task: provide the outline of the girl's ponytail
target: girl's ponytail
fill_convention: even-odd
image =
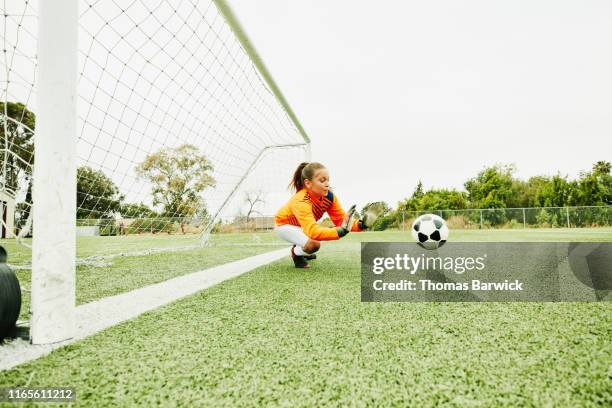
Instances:
[[[290,188],[294,188],[296,192],[297,191],[300,191],[304,186],[304,182],[302,177],[302,173],[303,169],[310,163],[305,162],[301,162],[295,171],[293,175],[291,183],[289,185]]]
[[[316,171],[326,167],[320,163],[314,162],[308,163],[303,161],[297,168],[294,173],[291,183],[289,185],[290,188],[294,188],[295,191],[299,191],[305,187],[304,180],[313,178]]]

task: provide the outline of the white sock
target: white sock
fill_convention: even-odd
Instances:
[[[296,245],[294,249],[294,251],[295,255],[299,256],[310,255],[304,251],[302,247]]]

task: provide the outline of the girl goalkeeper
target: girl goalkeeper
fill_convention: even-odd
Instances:
[[[301,163],[295,171],[290,186],[294,188],[296,192],[292,197],[275,215],[275,230],[281,238],[293,244],[290,252],[296,268],[310,268],[307,260],[316,259],[315,252],[319,250],[322,241],[335,240],[340,239],[351,231],[362,231],[372,224],[371,220],[356,220],[348,225],[352,215],[352,211],[347,215],[341,207],[336,196],[329,189],[329,172],[321,163]],[[326,212],[336,227],[322,227],[316,223]]]

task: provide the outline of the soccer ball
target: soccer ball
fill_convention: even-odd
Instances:
[[[449,234],[449,230],[444,219],[434,214],[425,214],[418,217],[414,222],[411,229],[412,235],[417,244],[426,249],[432,250],[442,246],[447,241]]]

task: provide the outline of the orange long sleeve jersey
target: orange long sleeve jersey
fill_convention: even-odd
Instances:
[[[345,216],[345,212],[341,207],[336,196],[330,191],[327,195],[319,198],[313,197],[309,194],[308,190],[305,188],[296,193],[275,215],[275,222],[277,226],[290,224],[289,225],[300,226],[308,237],[315,240],[335,240],[340,239],[335,228],[322,227],[316,223],[318,222],[326,211],[335,226],[341,226]],[[354,220],[350,231],[361,231],[358,225],[358,220]]]

